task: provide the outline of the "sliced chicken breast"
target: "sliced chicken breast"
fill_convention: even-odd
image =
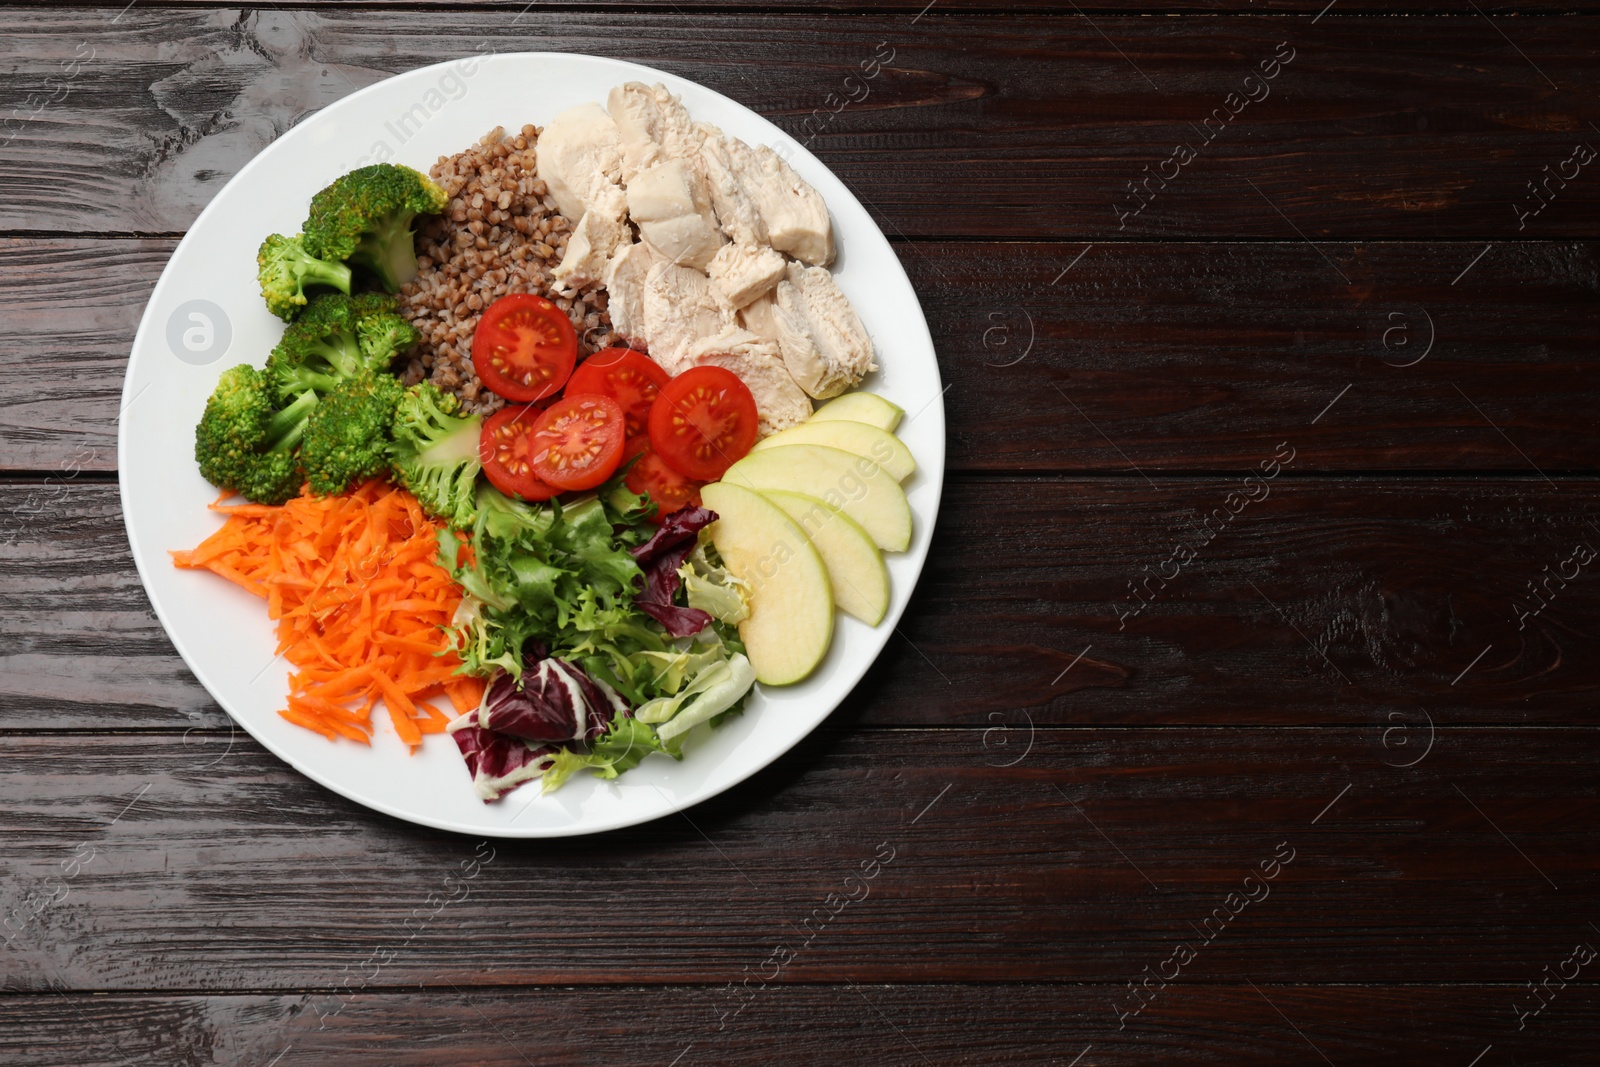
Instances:
[[[638,172],[627,184],[628,215],[638,226],[642,237],[674,263],[706,269],[724,242],[705,186],[685,160],[669,159],[660,161]]]
[[[622,149],[617,126],[598,103],[588,103],[570,109],[554,117],[539,136],[536,148],[536,174],[546,185],[560,212],[576,225],[581,220],[600,186],[615,185],[622,176]]]
[[[705,136],[703,130],[691,118],[679,100],[662,85],[648,86],[639,82],[630,82],[612,89],[608,96],[607,107],[618,131],[622,155],[622,180],[629,183],[642,170],[664,159],[690,160],[697,158]]]
[[[628,223],[626,198],[620,186],[607,184],[594,191],[592,201],[570,237],[563,259],[551,272],[556,281],[569,289],[602,281],[613,255],[632,241],[632,235]]]
[[[741,326],[764,340],[779,343],[779,334],[776,319],[776,298],[772,291],[757,298],[747,305],[740,309],[738,317]]]
[[[702,339],[690,348],[688,355],[691,364],[720,366],[734,373],[750,390],[757,406],[759,432],[763,437],[805,422],[813,412],[810,400],[790,376],[776,346],[746,330],[730,327],[718,335]]]
[[[800,177],[789,165],[767,146],[752,148],[735,138],[724,138],[724,144],[731,170],[745,198],[753,205],[761,221],[763,243],[812,265],[827,265],[835,257],[830,218],[822,196]]]
[[[701,153],[702,168],[707,178],[708,191],[721,228],[734,243],[744,245],[767,245],[766,231],[758,206],[743,186],[732,159],[733,144],[744,145],[734,139],[710,134],[713,127],[706,130],[707,134]]]
[[[875,366],[871,339],[829,271],[821,267],[805,267],[791,262],[785,279],[777,286],[773,315],[783,359],[794,379],[808,394],[819,399],[836,396],[859,383]]]
[[[632,347],[643,350],[647,345],[644,323],[644,294],[647,277],[652,266],[664,260],[649,246],[641,242],[623,246],[612,258],[605,273],[604,283],[608,293],[608,307],[613,329]]]
[[[786,261],[782,255],[768,246],[747,244],[726,244],[721,247],[706,267],[716,292],[730,307],[741,308],[770,291],[785,277]]]
[[[719,303],[712,291],[709,278],[701,271],[667,262],[653,264],[646,276],[642,302],[642,330],[650,357],[671,374],[676,375],[690,364],[689,350],[704,338],[715,337],[734,325],[734,312]]]

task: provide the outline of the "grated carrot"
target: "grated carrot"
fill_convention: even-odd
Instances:
[[[461,661],[449,650],[444,628],[457,609],[463,592],[436,561],[438,524],[429,520],[409,492],[374,480],[341,497],[301,496],[280,507],[213,503],[210,509],[227,516],[224,526],[194,550],[171,552],[176,567],[211,571],[267,600],[269,616],[278,623],[278,650],[295,668],[282,718],[328,737],[369,743],[374,708],[381,699],[399,736],[415,749],[424,734],[441,732],[449,717],[427,701],[443,695],[459,714],[481,701],[483,681],[455,674]]]

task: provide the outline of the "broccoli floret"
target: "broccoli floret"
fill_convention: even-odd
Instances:
[[[344,492],[350,485],[385,473],[388,469],[389,434],[404,388],[394,376],[381,373],[368,373],[342,382],[319,401],[306,422],[299,456],[312,492],[322,496]]]
[[[422,173],[407,167],[390,164],[374,164],[345,174],[313,197],[309,214],[303,228],[306,250],[320,258],[344,261],[371,271],[388,292],[393,293],[416,276],[417,270],[413,233],[415,215],[440,213],[449,201],[446,192]]]
[[[258,252],[258,278],[262,294],[270,311],[286,321],[291,321],[307,303],[306,288],[315,285],[328,286],[348,295],[351,284],[351,270],[345,264],[317,258],[306,250],[300,235],[290,239],[274,233],[265,239]]]
[[[297,494],[302,483],[295,448],[304,431],[308,418],[317,405],[316,393],[304,392],[281,411],[265,374],[244,363],[223,373],[196,428],[195,456],[203,476],[217,487],[235,491],[256,502],[278,506]]]
[[[457,398],[442,392],[430,382],[409,388],[397,407],[392,433],[391,464],[402,482],[428,512],[459,528],[470,526],[475,518],[475,482],[480,469],[479,444],[482,421],[479,416],[456,416]]]
[[[396,355],[414,345],[420,335],[398,312],[395,299],[382,293],[364,293],[352,297],[330,292],[313,298],[303,313],[285,328],[282,338],[269,357],[266,368],[283,398],[310,389],[324,395],[334,390],[340,383],[368,372],[386,372]]]

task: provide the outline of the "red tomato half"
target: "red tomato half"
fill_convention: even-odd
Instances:
[[[531,430],[533,471],[541,480],[561,490],[579,490],[596,487],[613,473],[621,460],[625,435],[625,420],[622,409],[615,400],[607,396],[585,394],[561,398],[541,414]]]
[[[535,502],[549,499],[557,491],[535,475],[532,463],[533,447],[531,434],[533,426],[542,413],[540,409],[527,405],[514,405],[503,408],[488,418],[480,434],[479,453],[482,467],[490,482],[502,492]]]
[[[484,313],[474,333],[472,348],[473,367],[483,384],[506,399],[519,402],[537,401],[554,395],[571,375],[577,352],[577,334],[568,316],[547,299],[529,294],[510,294],[495,301]]]
[[[649,413],[661,387],[667,384],[670,375],[650,358],[636,351],[620,348],[610,348],[597,353],[586,360],[572,373],[564,395],[596,394],[609,396],[616,400],[624,411],[626,422],[626,436],[630,439],[646,434]]]
[[[667,383],[651,411],[648,428],[651,447],[673,469],[692,480],[713,481],[749,452],[757,437],[757,408],[751,392],[737,376],[723,368],[709,365],[690,368]]]
[[[651,449],[647,440],[638,439],[636,444],[629,447],[629,451],[639,456],[625,478],[625,486],[634,493],[647,494],[659,507],[651,521],[659,525],[666,516],[689,504],[701,505],[700,483],[687,479],[669,466]]]

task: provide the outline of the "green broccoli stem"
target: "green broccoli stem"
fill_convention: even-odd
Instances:
[[[363,236],[351,258],[360,261],[372,269],[385,289],[392,294],[416,277],[417,269],[413,229],[415,212],[398,212],[379,223],[373,230]]]
[[[283,373],[282,383],[280,387],[280,397],[286,397],[308,391],[321,395],[329,393],[339,385],[342,379],[336,375],[319,373],[299,368],[294,368]]]
[[[311,347],[322,356],[338,373],[339,377],[329,377],[329,387],[336,384],[343,378],[354,377],[362,368],[363,359],[356,336],[352,333],[341,330]]]
[[[351,291],[352,271],[345,263],[324,260],[307,255],[299,261],[302,287],[315,284],[330,286],[347,295]]]
[[[307,418],[318,402],[317,393],[308,390],[299,395],[294,401],[274,415],[268,423],[267,440],[271,443],[267,451],[282,452],[295,448],[303,435]]]

